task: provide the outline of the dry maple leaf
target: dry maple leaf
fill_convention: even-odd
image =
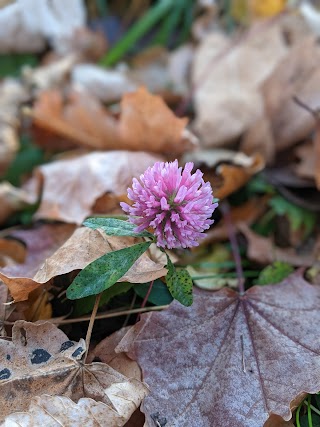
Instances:
[[[102,426],[118,427],[124,425],[148,392],[146,386],[136,379],[130,379],[119,373],[104,363],[93,363],[86,366],[81,359],[85,351],[85,342],[81,339],[79,343],[71,342],[64,333],[52,324],[48,323],[35,324],[22,321],[17,321],[13,328],[12,341],[0,340],[1,367],[0,372],[0,387],[2,398],[0,402],[1,419],[14,412],[27,411],[31,398],[35,398],[31,411],[31,417],[38,414],[33,414],[35,401],[39,404],[38,411],[39,416],[41,406],[44,411],[59,419],[59,413],[64,425],[81,425],[72,423],[72,418],[77,414],[83,417],[97,413]],[[43,413],[43,424],[24,424],[29,415],[25,413],[25,419],[20,425],[49,425]],[[49,394],[57,399],[48,397],[40,398],[42,394]],[[62,404],[66,405],[65,409],[61,411]],[[21,414],[16,416],[21,420]]]
[[[315,393],[320,390],[320,340],[315,326],[320,320],[320,287],[308,284],[298,271],[279,284],[261,287],[253,287],[241,295],[227,288],[214,293],[199,291],[195,293],[193,306],[187,309],[174,301],[166,311],[144,315],[141,321],[132,328],[117,347],[116,351],[128,351],[129,356],[137,360],[143,370],[143,377],[152,390],[143,405],[148,427],[154,425],[153,421],[156,416],[166,420],[166,427],[204,427],[217,426],[240,427],[262,427],[270,414],[276,414],[287,420],[291,418],[290,402],[304,392]]]

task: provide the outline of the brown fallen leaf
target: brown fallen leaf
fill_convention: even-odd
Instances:
[[[246,202],[238,206],[231,206],[230,209],[231,222],[237,227],[237,223],[244,223],[250,226],[265,212],[267,208],[267,204],[269,197],[268,195],[260,197],[252,197]],[[217,242],[229,239],[229,234],[228,227],[223,217],[216,226],[215,226],[206,233],[206,237],[202,241],[201,245],[207,245],[208,243]]]
[[[30,292],[42,285],[31,279],[48,257],[52,254],[67,240],[74,230],[74,226],[63,224],[48,224],[46,225],[36,226],[28,230],[20,230],[11,232],[11,236],[19,239],[26,244],[26,258],[23,264],[19,264],[9,265],[1,269],[0,273],[0,277],[7,286],[14,300],[19,301],[26,300]]]
[[[276,22],[267,24],[259,23],[254,26],[247,35],[240,38],[231,39],[215,31],[206,37],[197,50],[193,66],[193,83],[195,87],[195,105],[196,115],[195,128],[199,135],[204,146],[224,146],[239,136],[260,117],[264,109],[263,97],[260,91],[260,85],[267,79],[281,59],[285,57],[288,50],[283,38],[281,25]]]
[[[299,254],[292,248],[282,248],[276,247],[271,238],[261,236],[252,231],[245,223],[238,223],[237,226],[238,230],[242,232],[246,238],[248,243],[247,251],[247,255],[250,260],[266,265],[278,261],[286,262],[295,266],[312,266],[316,260],[316,253],[306,254]]]
[[[0,183],[0,224],[4,223],[11,215],[22,210],[36,202],[36,196],[32,194],[27,193],[24,189],[14,187],[9,183],[5,181]]]
[[[141,381],[142,377],[141,370],[138,364],[127,356],[126,353],[116,353],[115,350],[116,347],[131,327],[126,327],[117,331],[111,335],[102,340],[93,350],[89,351],[88,358],[87,360],[89,364],[91,361],[98,360],[102,362],[107,364],[117,371],[129,378],[133,378],[137,379]]]
[[[277,151],[290,147],[297,142],[307,137],[313,129],[315,124],[314,119],[311,114],[303,109],[292,100],[295,95],[311,108],[317,109],[320,104],[320,98],[318,90],[320,82],[320,73],[318,68],[318,64],[320,59],[320,50],[316,37],[306,37],[294,46],[288,55],[282,60],[262,86],[262,90],[265,102],[265,108],[266,114],[271,123],[273,137],[276,142],[275,147]]]
[[[18,80],[12,79],[3,79],[0,84],[0,175],[3,176],[8,166],[14,158],[19,148],[18,126],[20,122],[18,117],[20,105],[27,100],[29,96],[26,89]],[[0,35],[0,46],[1,44],[1,33]]]
[[[241,152],[223,149],[217,149],[207,150],[203,149],[184,155],[184,161],[193,161],[196,167],[198,167],[204,172],[204,181],[210,181],[212,186],[215,197],[222,199],[236,191],[245,185],[250,179],[254,175],[263,169],[265,165],[265,161],[260,154],[256,154],[249,156]]]
[[[28,298],[29,293],[33,290],[48,282],[54,277],[82,269],[105,253],[125,248],[136,243],[138,240],[130,237],[106,236],[103,232],[84,227],[76,229],[70,237],[70,231],[74,229],[69,225],[68,234],[66,237],[66,229],[62,229],[62,238],[57,246],[50,246],[50,253],[46,257],[43,252],[38,253],[40,244],[34,248],[34,253],[29,254],[37,259],[32,261],[27,258],[27,264],[5,268],[0,271],[0,277],[8,287],[12,296],[15,301],[22,301]],[[119,281],[123,282],[140,283],[144,283],[165,276],[167,272],[165,265],[167,260],[154,257],[145,252]],[[33,238],[36,245],[36,240],[41,238],[40,233],[33,232],[33,236],[27,236],[28,240]],[[46,236],[46,229],[42,233],[47,239],[53,236]],[[55,231],[52,228],[51,233]]]
[[[26,249],[23,243],[19,242],[18,240],[10,239],[0,238],[0,266],[3,267],[7,265],[19,263],[23,263],[25,259],[26,255]]]
[[[142,315],[142,320],[132,328],[117,347],[116,351],[127,351],[129,356],[136,360],[142,368],[144,380],[150,385],[151,393],[141,405],[147,420],[146,426],[153,426],[155,416],[166,421],[166,426],[223,426],[252,427],[263,426],[270,414],[276,414],[288,421],[291,417],[290,403],[303,392],[314,393],[319,392],[320,358],[320,346],[314,326],[320,319],[319,303],[320,287],[308,284],[302,277],[300,272],[296,272],[279,284],[262,287],[253,287],[241,295],[231,289],[224,289],[213,293],[202,291],[195,292],[193,305],[187,309],[175,301],[164,312]]]
[[[129,379],[103,363],[93,363],[85,366],[82,360],[85,350],[85,343],[82,339],[77,343],[70,341],[66,335],[56,327],[48,322],[39,324],[17,321],[13,327],[12,342],[0,339],[1,369],[0,387],[2,398],[0,404],[2,422],[7,415],[17,412],[21,413],[13,414],[10,420],[21,421],[23,425],[39,425],[32,422],[38,418],[43,421],[40,425],[49,425],[47,420],[54,416],[56,420],[60,419],[63,425],[75,425],[72,420],[78,417],[84,421],[92,417],[92,413],[98,416],[101,426],[106,425],[113,427],[123,426],[148,392],[146,385],[135,379]],[[27,411],[30,403],[30,398],[34,398],[29,413],[21,414],[22,411]],[[26,424],[29,419],[31,424]]]
[[[117,196],[125,196],[128,186],[132,185],[132,178],[138,176],[161,158],[144,152],[111,151],[109,152],[94,152],[74,158],[56,161],[49,164],[40,166],[32,179],[34,181],[43,180],[43,190],[39,208],[35,215],[35,219],[48,219],[81,224],[86,217],[91,214],[96,201],[100,197],[109,192]]]
[[[197,140],[195,136],[185,129],[188,121],[186,118],[177,118],[160,97],[149,93],[145,88],[141,87],[137,91],[124,94],[121,101],[121,112],[119,120],[113,117],[96,99],[85,92],[71,92],[64,103],[61,92],[55,91],[42,91],[31,113],[35,125],[50,131],[73,142],[90,148],[111,150],[120,149],[138,151],[144,150],[157,153],[180,154],[193,147]]]

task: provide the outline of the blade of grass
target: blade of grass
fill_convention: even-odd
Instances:
[[[101,65],[105,66],[109,66],[113,65],[120,60],[141,37],[145,34],[159,21],[164,17],[175,4],[174,0],[161,0],[147,11],[143,16],[126,34],[107,54],[101,61]]]

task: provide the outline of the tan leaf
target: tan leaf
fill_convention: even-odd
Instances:
[[[195,87],[195,100],[196,118],[195,127],[200,136],[204,146],[221,146],[233,140],[239,136],[261,116],[264,110],[263,98],[260,91],[260,85],[272,72],[281,59],[285,56],[287,50],[279,23],[267,26],[258,24],[245,36],[241,39],[231,40],[215,32],[206,37],[199,47],[195,57],[193,72],[193,83]]]
[[[100,197],[109,192],[117,196],[126,194],[127,188],[132,185],[132,177],[137,177],[161,158],[144,152],[110,151],[112,152],[95,152],[71,159],[56,161],[38,168],[38,172],[44,181],[41,202],[34,218],[43,219],[49,219],[80,224],[92,211],[96,201]],[[37,180],[41,177],[37,174],[32,180]]]
[[[127,356],[126,353],[116,353],[115,350],[116,347],[131,327],[125,327],[127,328],[122,328],[111,335],[102,340],[93,350],[89,352],[88,357],[88,362],[92,361],[98,358],[98,360],[102,362],[107,364],[117,371],[129,378],[134,378],[142,381],[142,377],[141,370],[138,364]]]
[[[144,380],[150,385],[151,392],[142,405],[148,427],[153,425],[155,418],[166,421],[166,426],[213,426],[262,427],[272,413],[278,415],[287,421],[291,418],[291,403],[304,392],[315,393],[319,391],[320,359],[320,344],[317,330],[313,327],[320,318],[319,305],[320,287],[307,283],[298,271],[279,284],[260,287],[252,287],[242,295],[230,289],[224,289],[213,293],[199,290],[195,292],[193,305],[187,308],[176,302],[160,313],[142,315],[142,320],[130,329],[115,351],[124,351],[141,365]]]
[[[27,248],[26,258],[23,264],[8,265],[0,271],[0,277],[8,287],[11,294],[15,301],[22,301],[27,299],[30,292],[39,287],[39,283],[35,282],[32,278],[48,257],[52,254],[67,240],[74,230],[74,226],[62,224],[47,224],[28,230],[21,230],[10,233],[12,236],[21,240],[26,244]]]
[[[0,277],[8,287],[15,301],[21,301],[27,299],[30,292],[48,282],[56,276],[82,269],[92,262],[106,253],[124,248],[137,243],[137,239],[129,237],[107,236],[102,232],[84,227],[76,229],[70,237],[73,227],[64,225],[61,229],[52,227],[48,229],[44,228],[37,233],[35,230],[18,234],[22,239],[25,234],[28,243],[32,243],[36,246],[30,249],[25,264],[4,268],[0,273]],[[120,282],[143,283],[165,276],[168,271],[164,268],[166,261],[162,256],[158,258],[152,254],[146,251],[120,280]],[[48,242],[39,242],[42,236],[51,242],[49,248],[45,247]],[[56,238],[56,242],[52,242],[52,238]],[[40,252],[41,248],[46,249]]]
[[[48,425],[48,415],[53,417],[57,423],[52,425],[60,425],[59,420],[65,425],[75,425],[72,420],[79,418],[83,420],[92,419],[92,411],[100,420],[102,425],[123,426],[148,392],[146,386],[136,379],[129,379],[103,363],[95,363],[84,365],[82,359],[85,349],[84,339],[77,343],[70,341],[63,332],[50,323],[35,324],[21,321],[17,321],[13,327],[12,342],[5,340],[0,340],[1,366],[0,390],[3,397],[0,402],[1,416],[2,420],[11,413],[24,411],[28,410],[30,398],[34,398],[29,414],[14,414],[10,420],[21,421],[24,426],[37,425]],[[32,424],[32,420],[37,420],[37,424]],[[104,425],[101,417],[105,417]]]
[[[129,237],[107,236],[102,232],[83,227],[75,230],[72,236],[51,256],[47,259],[35,275],[33,279],[37,282],[42,283],[46,283],[53,277],[83,268],[93,261],[106,253],[122,249],[137,243],[137,239]],[[166,275],[167,270],[164,267],[166,260],[157,261],[153,261],[145,252],[119,281],[127,281],[133,283],[144,283]]]
[[[276,150],[279,151],[291,146],[309,135],[315,125],[314,119],[310,113],[302,108],[293,101],[293,96],[296,96],[311,108],[317,109],[320,104],[320,99],[318,89],[320,82],[320,73],[318,68],[318,64],[320,59],[320,50],[317,41],[314,37],[306,37],[294,46],[286,57],[282,60],[262,86],[262,90],[265,101],[266,116],[270,121]]]

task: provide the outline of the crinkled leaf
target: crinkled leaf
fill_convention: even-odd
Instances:
[[[48,322],[36,324],[23,321],[19,321],[14,324],[12,331],[12,342],[5,339],[0,339],[0,422],[9,415],[4,425],[35,426],[76,426],[80,425],[87,426],[91,425],[87,419],[94,417],[95,425],[106,425],[110,427],[116,427],[123,426],[140,404],[147,392],[146,386],[135,378],[128,378],[104,363],[98,363],[84,364],[83,359],[86,350],[83,338],[77,343],[70,340],[60,329]],[[39,398],[43,404],[29,407],[30,402],[36,400],[39,404]],[[61,400],[61,405],[57,406],[53,404],[56,399]],[[83,424],[76,423],[82,414],[83,418]],[[42,399],[43,394],[51,395]],[[95,418],[99,411],[100,417]]]
[[[226,288],[216,292],[195,291],[193,307],[186,308],[175,302],[162,312],[142,315],[142,320],[132,328],[117,347],[117,351],[125,351],[138,362],[143,371],[143,377],[152,391],[143,404],[146,420],[152,426],[152,414],[159,412],[161,418],[165,417],[169,426],[217,426],[262,427],[270,414],[276,414],[288,421],[291,417],[290,403],[303,393],[315,393],[319,391],[320,361],[320,343],[317,325],[320,321],[320,286],[311,285],[305,281],[300,273],[294,273],[281,283],[270,286],[254,286],[243,295]]]
[[[182,304],[186,306],[190,306],[193,301],[192,291],[193,285],[192,279],[188,271],[185,269],[176,270],[175,266],[173,264],[167,255],[167,264],[168,272],[166,278],[166,282],[169,290],[173,298],[180,302]]]
[[[141,237],[147,237],[154,238],[154,235],[146,231],[138,232],[134,231],[137,226],[127,221],[122,220],[114,218],[106,218],[101,217],[97,218],[88,218],[82,223],[87,227],[94,229],[100,229],[104,231],[108,235],[124,236]]]
[[[160,279],[156,279],[153,284],[152,289],[149,295],[148,301],[156,305],[163,305],[170,304],[173,299],[166,285]],[[135,293],[142,298],[145,297],[149,289],[150,283],[146,283],[142,284],[135,284],[134,289]]]
[[[115,284],[132,266],[139,257],[148,249],[152,242],[143,242],[130,247],[107,253],[90,264],[81,271],[67,290],[67,297],[70,299],[77,299],[92,295],[96,295]]]

